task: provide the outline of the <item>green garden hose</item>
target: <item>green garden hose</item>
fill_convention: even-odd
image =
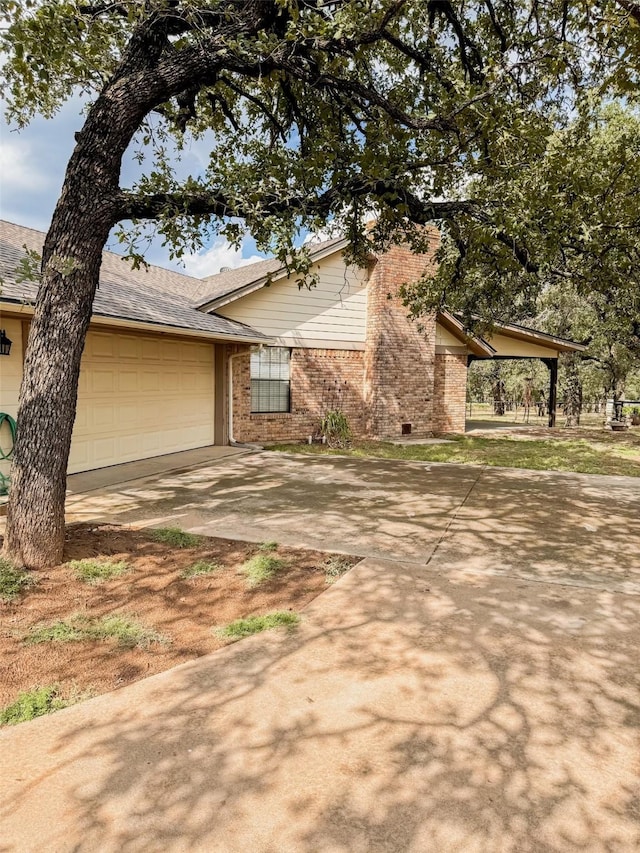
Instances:
[[[5,453],[0,446],[0,461],[7,460],[12,457],[16,433],[16,422],[13,417],[5,413],[0,413],[0,431],[5,421],[7,422],[11,435],[11,448]],[[10,479],[9,476],[0,473],[0,495],[6,495],[8,491]]]

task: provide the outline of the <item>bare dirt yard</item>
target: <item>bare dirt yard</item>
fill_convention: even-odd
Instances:
[[[341,574],[357,562],[357,558],[278,546],[275,542],[258,545],[218,538],[191,537],[176,531],[180,545],[158,540],[158,531],[107,525],[80,524],[68,527],[64,564],[35,574],[13,599],[0,601],[0,709],[12,703],[20,693],[54,683],[61,698],[104,693],[211,652],[243,633],[225,636],[220,632],[235,620],[277,612],[292,617]],[[109,579],[101,576],[105,565],[115,572]]]

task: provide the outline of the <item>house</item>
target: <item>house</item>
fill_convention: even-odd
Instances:
[[[68,471],[72,473],[214,444],[304,439],[315,432],[324,411],[338,408],[345,412],[355,435],[378,438],[464,431],[467,364],[470,358],[528,357],[546,360],[553,374],[559,353],[582,350],[580,345],[518,326],[502,325],[488,342],[467,334],[457,318],[444,312],[415,324],[397,296],[398,285],[418,277],[434,262],[433,255],[415,255],[402,246],[372,258],[368,270],[344,265],[345,239],[336,238],[313,244],[310,250],[320,284],[311,290],[303,288],[272,259],[198,279],[154,266],[134,271],[120,256],[105,251],[93,316],[82,361],[77,412]],[[16,416],[23,357],[38,285],[19,281],[16,272],[25,248],[40,251],[45,235],[4,221],[0,225],[0,325],[13,344],[9,356],[0,356],[0,411]],[[433,252],[437,248],[438,232],[433,228]]]

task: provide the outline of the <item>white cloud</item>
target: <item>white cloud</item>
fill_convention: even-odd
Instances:
[[[2,175],[3,193],[30,192],[43,189],[43,185],[50,183],[48,176],[38,165],[37,160],[33,155],[32,146],[22,140],[14,139],[6,139],[6,132],[0,142],[0,171]]]
[[[244,246],[239,252],[223,238],[219,236],[211,247],[196,254],[184,256],[182,260],[187,274],[199,278],[203,278],[218,273],[224,267],[235,268],[263,260],[263,256],[255,255],[248,257],[243,257]]]

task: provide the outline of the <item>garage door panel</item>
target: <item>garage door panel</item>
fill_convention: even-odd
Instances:
[[[71,448],[68,467],[70,472],[77,471],[88,470],[89,461],[88,444],[86,440],[78,439],[77,441],[74,436]]]
[[[87,429],[88,413],[86,407],[78,407],[77,409],[75,422],[74,429],[74,435],[83,431]]]
[[[116,443],[115,438],[100,438],[89,442],[89,445],[93,452],[94,458],[97,463],[103,463],[106,465],[110,464],[110,460],[116,456]]]
[[[179,372],[171,370],[166,372],[163,377],[164,388],[168,395],[178,392],[183,386]]]
[[[92,337],[88,344],[89,348],[87,354],[89,358],[113,358],[116,354],[116,342],[113,336],[107,333],[92,333]]]
[[[204,348],[202,344],[193,343],[189,343],[184,345],[182,353],[183,362],[200,363],[203,357],[203,350]]]
[[[151,339],[144,339],[142,342],[142,360],[157,361],[161,359],[162,346],[159,341]]]
[[[118,424],[118,414],[112,402],[105,404],[93,404],[90,409],[90,416],[88,420],[87,428],[90,430],[90,434],[111,432],[117,428]]]
[[[144,370],[141,376],[141,386],[140,390],[143,392],[157,392],[160,390],[161,378],[159,371],[148,370]]]
[[[117,355],[122,359],[133,359],[137,360],[140,358],[141,350],[141,345],[140,340],[130,336],[125,336],[123,335],[118,338]]]
[[[140,378],[138,370],[132,370],[129,362],[125,368],[118,372],[117,377],[117,383],[118,391],[122,392],[137,393],[140,389]]]
[[[69,464],[69,473],[102,467],[207,445],[213,443],[214,405],[213,345],[160,338],[137,338],[129,334],[92,332],[88,336],[82,364],[77,412]]]
[[[171,362],[180,361],[182,343],[174,341],[168,341],[159,354],[161,359],[164,361]]]
[[[117,390],[117,380],[114,368],[96,368],[94,367],[90,375],[89,386],[89,393],[92,394],[102,395],[107,393],[112,394]]]

